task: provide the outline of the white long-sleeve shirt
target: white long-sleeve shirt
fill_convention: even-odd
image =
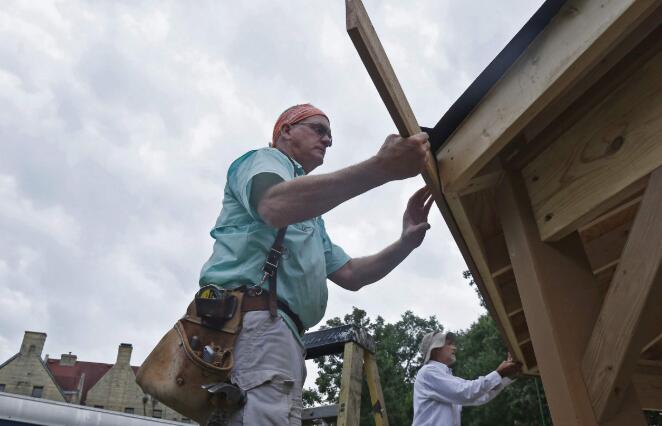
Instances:
[[[442,363],[431,360],[419,370],[415,379],[413,403],[414,407],[414,417],[412,426],[461,426],[460,416],[463,405],[481,405],[491,400],[506,386],[513,381],[508,378],[502,378],[498,372],[494,371],[475,380],[466,380],[453,376],[451,368]]]

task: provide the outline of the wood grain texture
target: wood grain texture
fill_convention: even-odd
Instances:
[[[575,84],[531,121],[513,141],[505,147],[501,157],[505,159],[505,167],[514,170],[520,170],[541,153],[579,120],[594,108],[596,104],[606,97],[639,68],[660,50],[662,43],[662,4],[621,42],[610,51],[607,56],[589,73]]]
[[[541,241],[521,176],[513,172],[507,172],[497,194],[497,207],[502,224],[533,347],[549,404],[554,424],[583,426],[598,425],[583,380],[581,368],[582,355],[599,310],[600,296],[578,236],[573,235],[552,245]],[[631,400],[624,410],[612,424],[627,425],[646,424],[634,397],[630,396]]]
[[[618,197],[629,196],[626,190],[640,191],[635,185],[662,163],[662,144],[659,139],[662,131],[662,69],[662,51],[642,67],[601,103],[565,133],[539,156],[523,169],[523,173],[542,240],[557,240],[604,212],[620,201]]]
[[[501,327],[501,334],[505,338],[507,347],[514,357],[524,363],[524,371],[528,372],[536,365],[530,363],[532,359],[525,360],[518,344],[519,340],[506,310],[503,299],[490,270],[485,253],[484,241],[469,216],[469,210],[463,202],[463,198],[456,194],[447,194],[446,199],[452,217],[466,245],[466,250],[470,257],[474,261],[475,269],[478,273],[473,275],[481,277],[482,283],[481,294],[485,295],[486,301],[491,304],[490,313]],[[465,259],[468,257],[463,253]]]
[[[360,419],[360,408],[363,374],[363,364],[364,350],[357,344],[353,342],[345,343],[343,359],[343,370],[342,368],[337,425],[340,426],[358,426]]]
[[[526,321],[522,308],[500,222],[495,211],[494,190],[482,190],[465,194],[448,194],[447,198],[452,205],[456,215],[463,226],[464,239],[469,242],[475,257],[480,259],[481,267],[485,267],[485,261],[490,275],[485,280],[487,284],[487,292],[485,296],[497,301],[503,308],[506,317],[495,317],[504,323],[504,328],[508,331],[502,335],[508,341],[513,355],[524,363],[525,371],[529,374],[535,366],[535,357],[526,356],[522,345],[527,343],[529,336]],[[496,161],[489,164],[481,173],[502,173],[501,165]]]
[[[347,31],[360,57],[401,136],[406,137],[419,133],[421,130],[409,103],[373,26],[361,0],[346,0],[346,17]],[[425,169],[422,175],[426,183],[431,189],[438,204],[442,193],[436,159],[431,153],[427,159]]]
[[[514,314],[522,311],[522,306],[514,274],[510,263],[507,268],[500,270],[497,274],[493,274],[493,279],[499,292],[506,311],[511,318]]]
[[[660,316],[662,305],[662,209],[662,168],[658,168],[652,175],[632,227],[620,261],[608,290],[583,358],[582,369],[593,407],[599,420],[608,420],[619,408],[624,392],[629,385],[641,352],[659,330]]]
[[[512,140],[520,133],[531,120],[560,95],[583,77],[604,58],[614,46],[655,10],[658,3],[654,0],[570,0],[474,110],[471,114],[449,139],[442,150],[437,153],[444,192],[460,192],[474,176]]]
[[[358,0],[346,0],[347,30],[365,66],[401,136],[407,136],[419,132],[420,128],[405,96],[362,2]],[[431,155],[428,159],[423,175],[426,184],[431,188],[434,199],[446,222],[482,294],[486,294],[486,303],[488,311],[497,319],[497,325],[502,335],[506,337],[506,345],[516,358],[521,356],[514,334],[508,322],[506,313],[501,306],[498,299],[492,301],[492,296],[496,291],[486,289],[494,287],[479,244],[473,236],[465,237],[466,233],[467,219],[463,207],[453,200],[448,200],[443,196],[436,159]],[[491,173],[486,180],[491,181],[495,178]],[[460,217],[456,217],[451,204],[455,205],[455,210]]]
[[[373,410],[375,426],[387,426],[389,425],[386,407],[381,385],[381,383],[375,356],[372,354],[366,351],[364,355],[364,366],[365,376],[369,391],[371,403]]]
[[[636,197],[604,215],[590,224],[580,229],[579,233],[585,248],[593,273],[597,275],[607,269],[611,268],[616,265],[619,260],[635,216],[638,210],[641,199],[641,197]]]
[[[480,172],[469,181],[464,189],[458,192],[462,195],[466,195],[472,193],[489,189],[497,186],[503,174],[503,167],[499,158],[495,158],[486,165],[486,166],[482,168]]]
[[[485,239],[484,246],[486,258],[489,268],[493,277],[503,272],[510,267],[510,262],[504,237],[502,233],[499,233],[498,235]]]

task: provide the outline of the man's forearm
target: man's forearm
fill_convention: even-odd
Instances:
[[[399,240],[373,255],[362,257],[352,259],[346,267],[329,276],[330,279],[344,288],[355,292],[364,286],[378,281],[389,273],[397,266],[412,252],[413,248],[406,245],[400,238]]]
[[[306,220],[323,214],[342,203],[352,198],[391,180],[384,171],[377,157],[373,157],[365,161],[331,173],[301,177],[275,185],[267,190],[258,205],[258,213],[265,222],[276,228]]]

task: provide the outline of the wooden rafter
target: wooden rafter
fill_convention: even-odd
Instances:
[[[662,304],[662,209],[662,168],[658,168],[651,176],[646,190],[619,263],[606,296],[583,359],[583,373],[596,415],[602,420],[607,419],[618,410],[625,391],[629,385],[642,349],[660,332],[659,320]]]
[[[584,355],[605,293],[595,283],[608,282],[619,263],[619,246],[630,228],[627,217],[600,218],[623,223],[604,232],[589,221],[640,194],[652,169],[662,163],[662,155],[655,138],[660,132],[657,95],[660,56],[648,49],[649,56],[637,56],[637,67],[623,57],[642,41],[658,25],[654,18],[662,9],[657,0],[571,0],[451,136],[437,155],[442,174],[438,176],[435,162],[429,160],[423,175],[470,268],[502,332],[519,357],[530,360],[543,377],[556,424],[595,425],[600,421],[594,410],[592,390],[585,384]],[[553,204],[567,210],[558,216],[542,214],[535,197],[549,198],[544,191],[527,190],[528,177],[541,184],[550,182],[539,175],[529,175],[535,164],[545,166],[545,149],[557,144],[571,150],[575,141],[589,145],[588,154],[594,154],[593,144],[602,149],[600,159],[622,156],[623,167],[612,173],[599,174],[598,183],[580,181],[587,176],[594,179],[592,165],[588,171],[580,160],[581,171],[569,173],[586,188],[601,188],[578,198],[580,210],[571,201]],[[421,130],[360,0],[347,0],[347,31],[401,135],[408,136]],[[659,394],[659,376],[640,371],[625,382],[618,413],[603,426],[645,424],[637,394],[642,393],[647,408]],[[532,150],[513,148],[515,139],[528,144],[527,136],[550,127],[553,120],[605,74],[615,63],[631,65],[612,74],[626,77],[613,80],[613,91],[602,86],[600,99],[585,95],[585,109],[574,119]],[[496,227],[484,226],[484,219],[496,216],[494,207],[482,209],[495,189],[500,219]],[[652,343],[662,330],[654,326],[642,327],[638,334]],[[582,140],[576,132],[605,131],[606,138],[588,136]],[[508,158],[522,158],[536,151],[514,169]],[[623,116],[628,125],[617,130],[605,116],[618,124]],[[565,179],[558,192],[574,193]],[[505,238],[510,256],[499,255]],[[588,265],[583,247],[590,248],[592,265]],[[569,235],[580,226],[584,245],[577,234]],[[609,242],[611,251],[603,251],[604,240]],[[546,167],[554,175],[554,167]]]
[[[481,102],[471,114],[471,118],[458,128],[438,155],[443,187],[445,192],[461,192],[481,169],[521,132],[530,121],[556,98],[570,88],[604,58],[613,46],[641,21],[651,14],[659,3],[654,0],[617,0],[588,2],[581,0],[570,0],[558,15]]]
[[[583,426],[597,424],[582,376],[581,362],[587,340],[590,335],[594,320],[599,310],[600,297],[590,267],[582,254],[584,249],[577,235],[573,235],[553,245],[541,242],[522,178],[517,173],[507,172],[497,192],[497,207],[502,224],[513,269],[536,356],[555,424]],[[614,424],[623,425],[645,424],[635,395],[630,393],[626,408]]]
[[[347,30],[368,72],[391,116],[401,136],[408,136],[419,132],[420,128],[373,26],[361,0],[346,0]],[[490,278],[489,271],[483,267],[482,259],[478,257],[480,263],[474,262],[474,254],[477,246],[471,241],[465,241],[458,224],[463,218],[452,211],[453,205],[458,206],[454,200],[449,200],[443,195],[435,158],[431,155],[422,174],[426,183],[431,190],[436,204],[443,216],[473,276],[482,294],[489,294],[486,285]],[[514,355],[523,359],[521,349],[511,343],[515,341],[514,335],[511,328],[504,327],[504,321],[497,321],[501,334],[508,337],[506,344]],[[505,311],[486,297],[487,310],[494,316],[500,318],[506,318]]]
[[[383,101],[401,136],[406,137],[419,133],[421,130],[408,101],[372,24],[361,0],[346,0],[347,31]],[[441,197],[441,187],[435,158],[431,154],[427,160],[423,178],[432,191],[437,203]]]
[[[617,265],[626,242],[632,223],[637,212],[641,201],[641,196],[638,196],[614,209],[578,230],[580,236],[584,244],[586,253],[594,274],[597,275]]]
[[[658,53],[638,69],[621,85],[523,169],[536,220],[543,240],[556,240],[575,230],[578,226],[642,190],[645,185],[645,177],[662,162],[662,146],[659,142],[659,135],[662,131],[662,103],[658,102],[662,94],[662,79],[658,78],[662,70],[662,42],[657,41]]]

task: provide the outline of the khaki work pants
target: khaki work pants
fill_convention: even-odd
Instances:
[[[244,407],[231,416],[230,425],[235,426],[243,425],[248,426],[262,425],[266,426],[301,425],[302,397],[302,388],[306,376],[305,351],[281,317],[271,318],[269,311],[255,311],[244,314],[242,330],[235,344],[235,365],[231,377],[233,382],[247,392],[247,401]]]

